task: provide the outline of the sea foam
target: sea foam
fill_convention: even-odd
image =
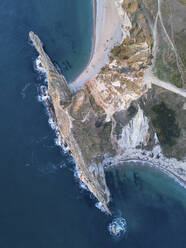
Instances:
[[[75,162],[74,176],[77,181],[78,181],[79,185],[80,188],[84,190],[88,191],[88,188],[87,187],[81,179],[82,172],[81,171],[79,168],[79,167]]]
[[[43,103],[45,106],[47,110],[47,113],[49,117],[48,122],[50,126],[55,132],[56,133],[55,144],[61,147],[64,153],[69,153],[69,149],[67,145],[64,141],[62,137],[60,136],[58,127],[56,123],[52,118],[50,113],[47,107],[46,106],[46,101],[51,101],[51,99],[48,93],[48,90],[46,85],[42,85],[41,87],[40,85],[40,91],[43,91],[44,93],[45,94],[40,93],[37,98],[38,98],[38,101]],[[35,65],[37,65],[37,72],[42,73],[44,73],[44,77],[45,75],[46,77],[45,70],[41,68],[44,68],[40,66],[40,60],[37,58],[35,62]]]
[[[106,211],[101,203],[101,202],[98,201],[95,205],[96,209],[97,208],[102,212],[108,215],[108,211],[107,213]]]
[[[109,225],[108,228],[109,233],[113,236],[115,237],[119,237],[124,234],[126,233],[127,229],[127,224],[126,220],[122,217],[118,217],[114,219],[113,220]]]
[[[27,98],[26,97],[26,91],[31,85],[31,83],[27,83],[23,88],[21,91],[21,93],[20,93],[23,99]]]
[[[40,74],[44,75],[45,76],[46,75],[46,71],[42,65],[40,59],[38,58],[40,57],[36,58],[34,65],[34,69]]]

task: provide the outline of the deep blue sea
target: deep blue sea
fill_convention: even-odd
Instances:
[[[96,200],[87,192],[80,189],[79,184],[74,175],[74,164],[72,158],[55,145],[55,133],[48,124],[48,115],[43,105],[38,102],[38,88],[42,81],[32,66],[37,54],[28,41],[28,32],[32,30],[37,33],[45,44],[45,49],[53,60],[61,69],[68,81],[72,81],[83,69],[90,57],[92,41],[92,1],[81,0],[0,0],[0,111],[1,115],[0,124],[0,248],[130,248],[186,248],[186,190],[165,175],[154,169],[136,165],[122,166],[107,172],[107,179],[112,195],[111,208],[114,216],[107,216],[95,207]],[[125,218],[127,225],[126,233],[119,238],[112,237],[108,231],[108,226],[116,216]]]

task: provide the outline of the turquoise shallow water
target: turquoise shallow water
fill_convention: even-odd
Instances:
[[[172,180],[156,171],[132,167],[107,173],[107,180],[112,192],[113,199],[111,206],[113,213],[112,217],[104,215],[95,206],[95,199],[87,192],[81,190],[73,174],[74,165],[72,159],[57,147],[54,142],[55,134],[48,124],[48,118],[45,108],[38,101],[38,87],[42,82],[33,68],[33,62],[37,55],[28,42],[28,33],[31,29],[36,32],[44,42],[46,50],[53,59],[58,64],[69,81],[76,77],[86,64],[89,59],[91,48],[92,18],[92,3],[86,0],[37,0],[24,1],[0,0],[0,52],[1,56],[0,67],[0,108],[1,112],[0,145],[0,248],[55,248],[92,247],[104,248],[117,247],[138,248],[161,247],[165,248],[178,247],[185,247],[186,239],[186,208],[185,204],[186,194],[184,189]],[[114,217],[123,216],[127,222],[127,233],[119,239],[112,238],[108,232],[107,227]]]

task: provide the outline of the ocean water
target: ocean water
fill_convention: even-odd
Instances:
[[[0,242],[0,248],[73,248],[77,247],[86,248],[122,247],[131,248],[161,247],[166,248],[184,248],[186,243],[186,191],[171,179],[155,170],[139,166],[124,166],[107,173],[107,180],[112,192],[113,199],[110,206],[113,212],[113,216],[107,216],[95,207],[96,200],[88,192],[81,189],[77,180],[74,176],[74,163],[71,157],[55,145],[55,132],[50,128],[46,111],[43,105],[38,102],[38,87],[42,82],[32,65],[38,55],[28,41],[28,33],[31,29],[40,36],[45,45],[46,50],[53,60],[61,69],[68,81],[72,81],[83,69],[89,59],[92,41],[92,2],[85,0],[18,0],[0,0],[0,52],[1,56],[0,67],[0,108],[1,112],[0,129]],[[108,230],[109,225],[117,218],[123,218],[126,222],[126,231],[119,237],[113,237]]]

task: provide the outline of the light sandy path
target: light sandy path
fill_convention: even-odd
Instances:
[[[123,21],[121,17],[118,12],[117,8],[113,0],[96,0],[96,19],[94,37],[95,41],[94,50],[92,56],[92,58],[90,62],[83,72],[78,76],[78,78],[69,85],[72,90],[76,90],[82,87],[86,81],[95,76],[99,72],[100,68],[104,66],[108,61],[108,55],[112,47],[113,47],[121,42],[123,38],[123,29],[122,27]]]
[[[145,72],[143,82],[145,84],[149,87],[151,87],[151,84],[153,84],[163,88],[172,92],[180,95],[186,98],[186,92],[183,88],[179,88],[173,85],[172,83],[163,81],[159,79],[153,74],[152,69],[153,65],[152,67],[147,69]],[[180,72],[181,76],[182,76],[182,72],[181,68],[179,65],[178,55],[173,43],[168,34],[163,22],[163,20],[161,12],[161,0],[157,0],[158,5],[158,9],[154,25],[153,30],[152,30],[154,42],[153,49],[153,55],[154,59],[152,60],[152,64],[156,63],[155,62],[156,55],[157,51],[157,28],[158,18],[160,19],[160,23],[169,42],[173,51],[174,51],[176,58],[177,66]],[[183,81],[183,77],[182,77],[182,81]]]
[[[163,0],[158,0],[158,13],[157,13],[159,17],[161,25],[168,40],[171,47],[174,52],[176,59],[176,61],[177,67],[181,75],[182,82],[184,83],[183,74],[181,67],[179,63],[179,57],[177,51],[177,50],[174,45],[169,35],[168,34],[163,22],[163,19],[161,11],[161,1]],[[157,23],[156,24],[157,26]]]
[[[151,84],[153,84],[168,90],[172,92],[180,95],[186,98],[186,91],[181,88],[178,88],[172,84],[171,83],[162,81],[155,76],[154,75],[152,72],[151,68],[150,68],[146,70],[144,76],[143,83],[147,85],[149,87],[151,87]]]

